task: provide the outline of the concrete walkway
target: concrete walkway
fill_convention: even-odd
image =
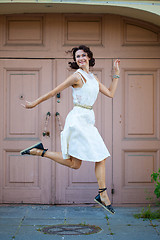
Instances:
[[[20,240],[57,240],[61,239],[72,240],[87,240],[85,239],[92,240],[101,240],[105,239],[120,240],[160,240],[160,220],[148,220],[138,219],[134,218],[133,214],[140,213],[142,207],[115,207],[116,213],[115,215],[111,215],[102,208],[96,205],[82,206],[66,206],[44,205],[0,205],[0,240],[13,240],[11,239]],[[85,235],[62,235],[44,234],[41,230],[44,226],[57,225],[62,224],[67,227],[70,224],[93,225],[100,227],[101,231],[97,233]],[[70,231],[67,232],[70,234]]]

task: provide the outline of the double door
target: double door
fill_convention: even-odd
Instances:
[[[71,88],[66,89],[60,94],[60,98],[53,98],[43,103],[31,110],[24,109],[21,105],[26,100],[31,101],[44,94],[59,84],[68,76],[73,73],[68,67],[68,60],[58,60],[1,60],[0,63],[0,99],[1,107],[0,124],[1,128],[0,137],[0,202],[5,203],[14,202],[37,203],[88,203],[92,202],[98,189],[97,181],[95,177],[94,168],[94,163],[83,162],[80,170],[74,170],[60,165],[48,159],[34,156],[20,156],[19,151],[40,141],[44,143],[45,147],[52,151],[60,151],[60,127],[55,115],[58,111],[62,127],[68,113],[72,108],[72,95]],[[96,119],[96,125],[106,144],[111,155],[106,162],[106,182],[110,199],[115,203],[142,203],[146,202],[146,191],[153,195],[153,185],[150,180],[150,175],[152,171],[156,171],[160,165],[159,152],[160,147],[159,136],[159,102],[160,60],[133,60],[121,59],[121,76],[114,99],[110,99],[100,94],[94,107]],[[104,85],[109,86],[111,82],[113,59],[96,59],[96,64],[92,71],[93,71]],[[44,130],[48,132],[50,136],[43,134]],[[48,119],[47,115],[48,111],[51,115]]]

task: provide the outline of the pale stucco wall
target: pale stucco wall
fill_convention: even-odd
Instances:
[[[31,13],[70,13],[108,13],[121,15],[129,17],[138,18],[142,20],[147,21],[160,26],[160,1],[128,1],[123,0],[121,1],[117,0],[117,1],[91,0],[93,1],[80,0],[76,1],[76,0],[37,0],[29,0],[25,1],[21,0],[0,0],[0,14]]]

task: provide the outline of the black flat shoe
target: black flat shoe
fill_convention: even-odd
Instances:
[[[41,150],[43,150],[42,154],[40,155],[43,157],[45,153],[48,149],[44,149],[43,144],[40,142],[30,147],[25,149],[20,152],[21,155],[26,155],[24,154],[30,155],[30,150],[34,148]]]
[[[95,197],[94,201],[98,203],[98,204],[104,208],[109,212],[112,214],[116,213],[115,212],[115,211],[112,206],[111,204],[106,206],[101,200],[100,196],[100,192],[101,193],[107,189],[108,188],[104,188],[102,189],[98,189],[100,190],[98,195]]]

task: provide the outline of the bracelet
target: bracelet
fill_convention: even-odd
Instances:
[[[120,76],[118,75],[113,75],[113,78],[120,78]]]

